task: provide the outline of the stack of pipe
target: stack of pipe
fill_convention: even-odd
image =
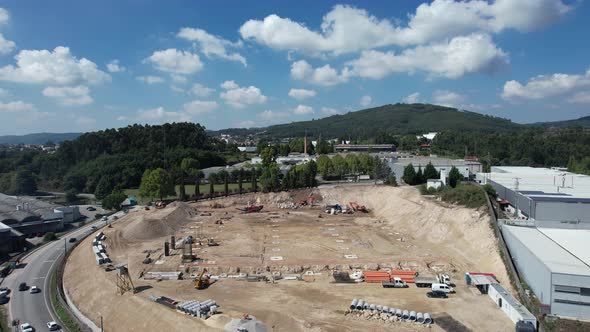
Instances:
[[[421,324],[433,324],[433,319],[429,313],[424,313],[396,308],[374,304],[373,304],[361,299],[353,299],[350,304],[349,309],[355,311],[369,310],[374,313],[380,313],[385,314],[391,317],[395,317],[411,322],[415,322]]]

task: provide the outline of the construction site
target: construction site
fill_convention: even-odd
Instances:
[[[64,274],[64,289],[76,308],[97,325],[102,320],[106,331],[161,331],[166,329],[205,331],[340,331],[394,329],[400,331],[505,331],[514,329],[514,324],[487,295],[466,284],[465,272],[475,271],[492,275],[509,293],[513,293],[491,228],[487,209],[476,210],[450,205],[421,196],[414,187],[359,186],[338,186],[278,193],[253,193],[213,200],[187,203],[177,202],[150,208],[138,207],[97,234],[84,240],[69,256]],[[430,276],[437,276],[435,282],[451,285],[455,291],[446,298],[427,298],[428,288],[416,287]]]

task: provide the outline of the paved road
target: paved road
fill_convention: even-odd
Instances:
[[[79,240],[84,236],[93,232],[92,225],[104,226],[104,221],[96,221],[82,227],[62,236],[60,240],[51,243],[41,248],[23,260],[21,264],[26,263],[25,267],[14,270],[4,281],[2,285],[9,287],[12,291],[10,295],[9,310],[11,319],[17,319],[22,323],[26,322],[31,324],[37,331],[48,331],[46,323],[52,321],[60,322],[52,311],[51,302],[48,291],[50,274],[64,256],[64,250],[68,250],[72,247],[74,243],[69,243],[68,238],[75,237]],[[41,288],[41,292],[36,294],[32,294],[28,291],[18,291],[18,284],[25,281],[29,286],[36,286]],[[123,213],[116,213],[120,217]]]

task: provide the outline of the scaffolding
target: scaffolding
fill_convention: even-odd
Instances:
[[[116,265],[117,274],[116,277],[116,282],[118,293],[121,295],[129,291],[134,294],[136,291],[127,267],[127,263],[123,263]]]

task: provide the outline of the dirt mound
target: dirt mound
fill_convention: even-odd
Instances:
[[[129,241],[141,241],[150,240],[165,236],[173,235],[188,224],[191,223],[198,214],[196,209],[183,202],[173,202],[163,209],[159,210],[155,210],[150,213],[141,215],[126,223],[121,233],[122,237]]]

